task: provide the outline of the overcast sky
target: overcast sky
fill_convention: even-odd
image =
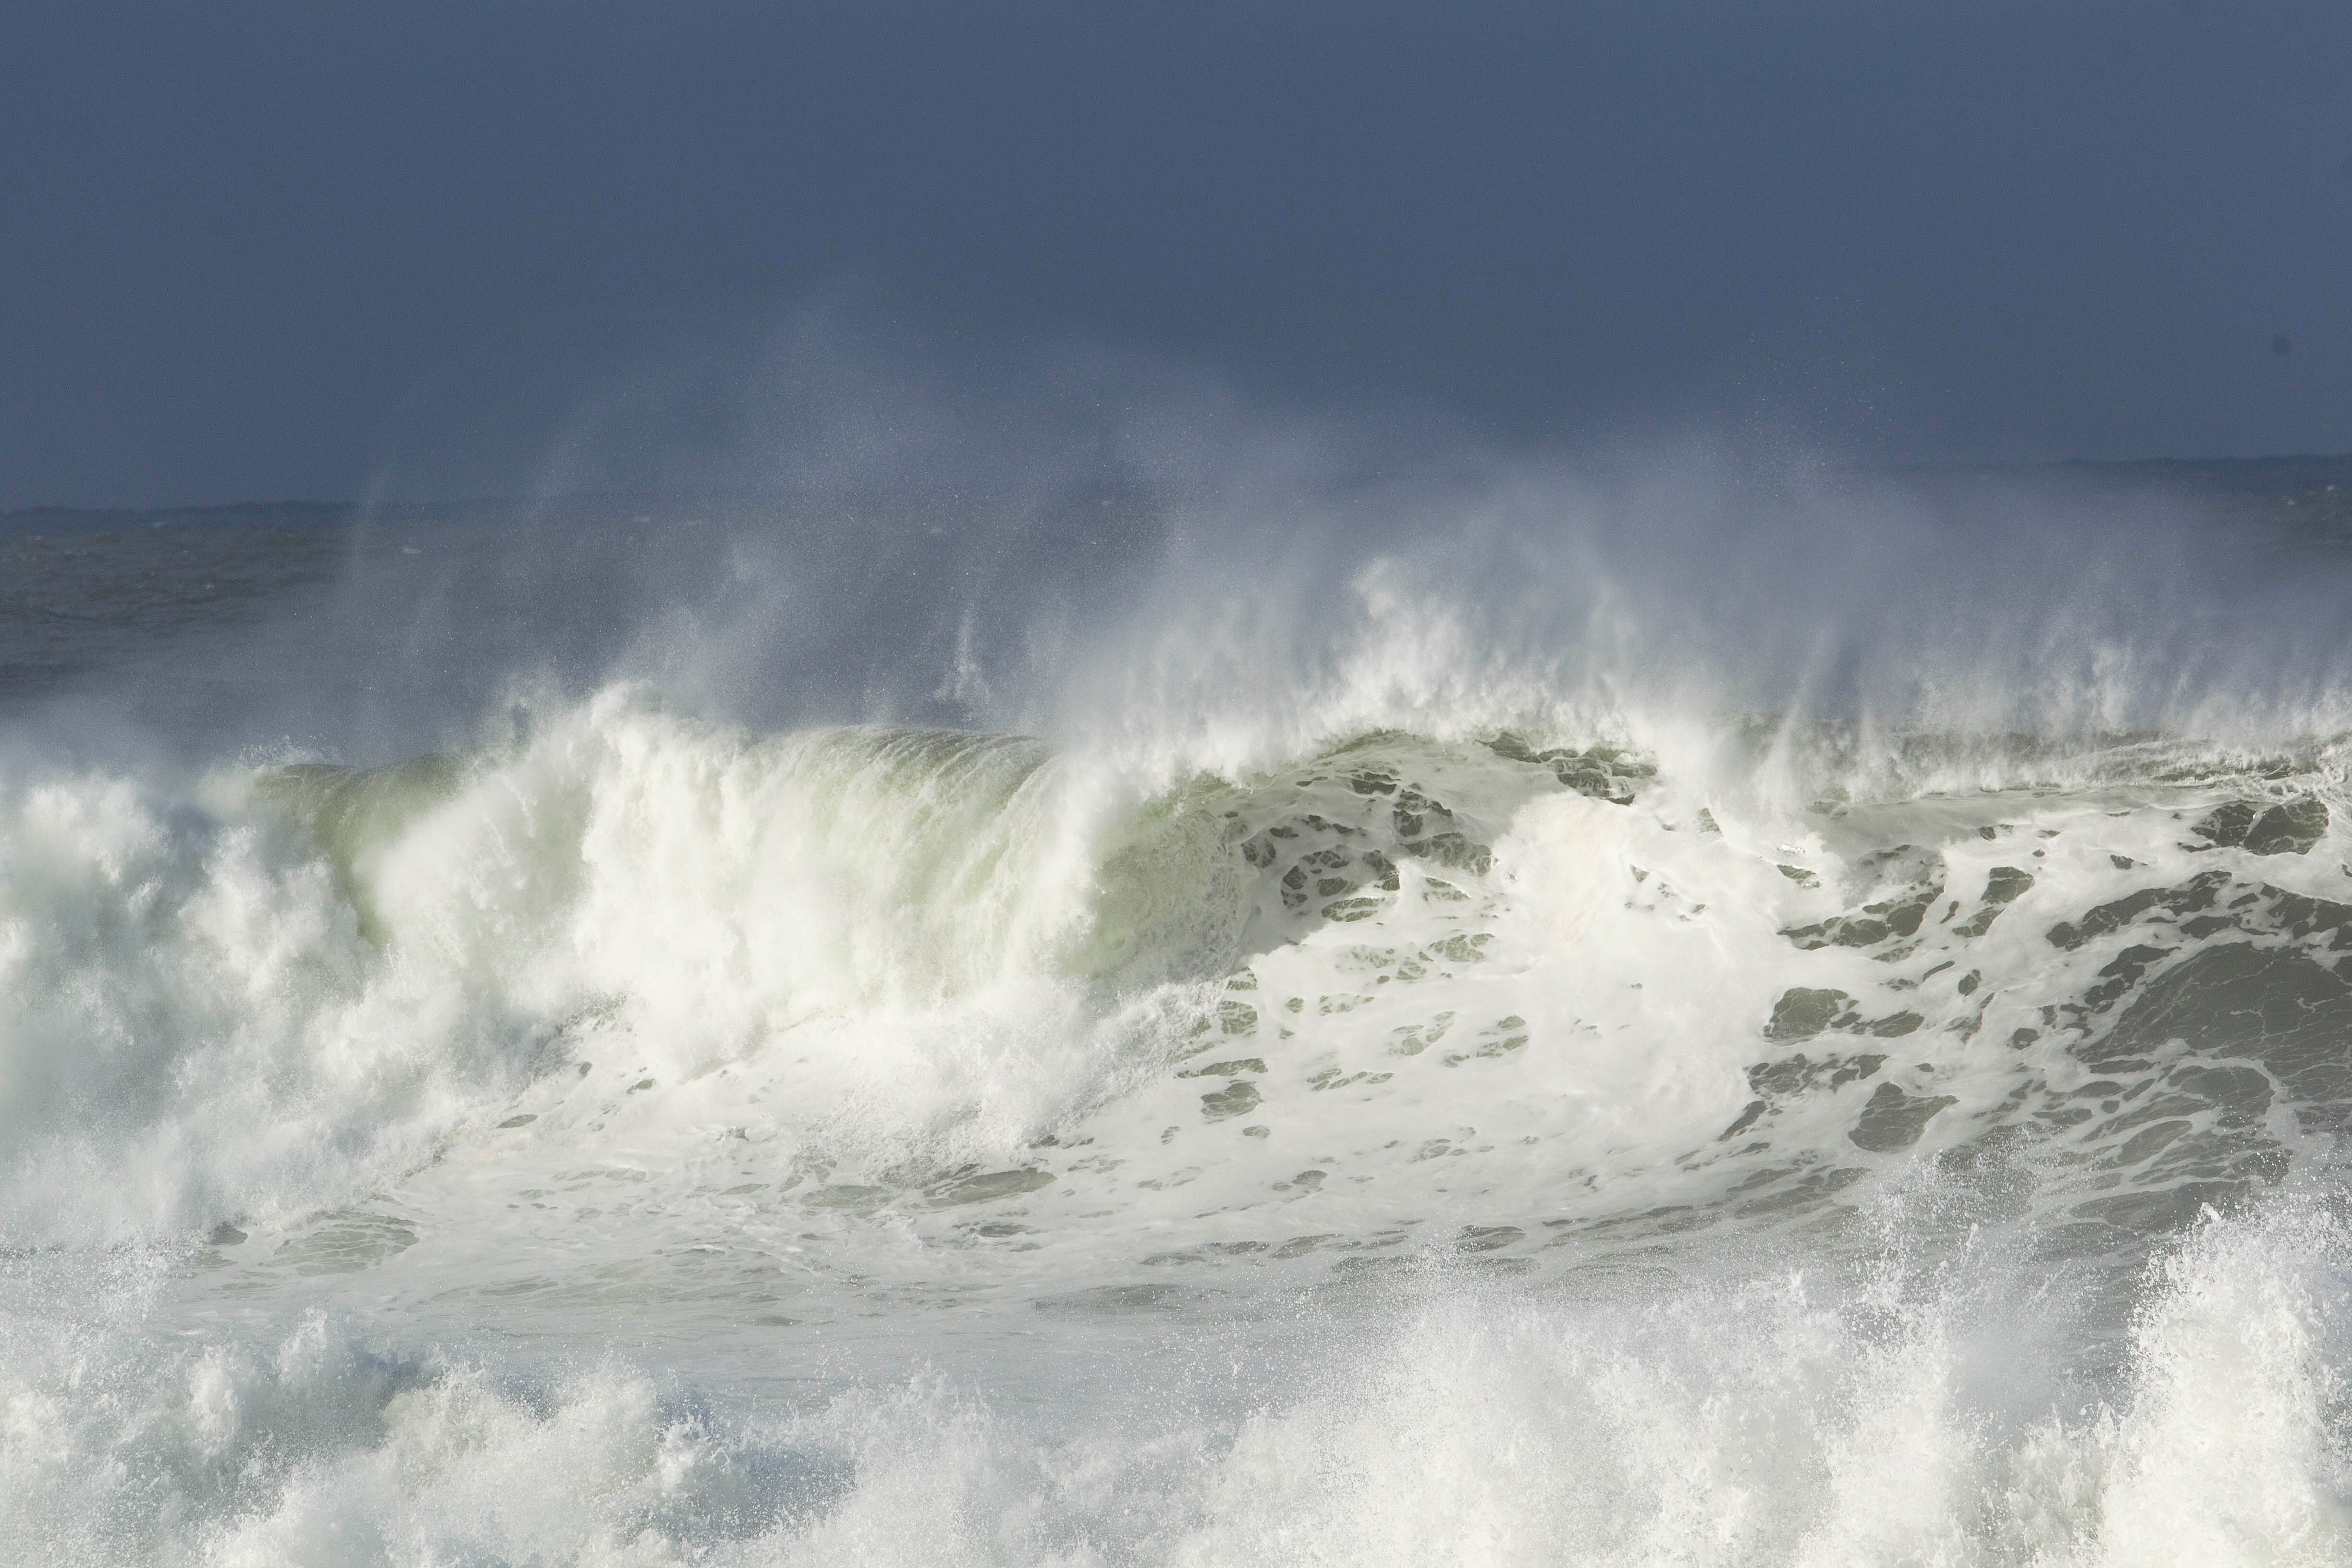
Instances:
[[[646,377],[727,382],[741,349],[817,309],[982,383],[1073,345],[1180,365],[1274,408],[1415,408],[1497,441],[1547,441],[1726,420],[1774,426],[1864,460],[2239,454],[2352,449],[2352,8],[2336,0],[1827,4],[1654,0],[1584,4],[1037,3],[254,4],[16,0],[0,19],[0,503],[128,504],[528,489],[581,408]]]

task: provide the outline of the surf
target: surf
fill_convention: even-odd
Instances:
[[[192,741],[122,740],[69,682],[0,752],[0,1187],[9,1525],[60,1561],[1323,1562],[2331,1561],[2346,1545],[2340,1135],[2352,1108],[2352,858],[2341,703],[2270,579],[2200,589],[2243,633],[2218,652],[2158,647],[2088,589],[1936,611],[1953,559],[1925,522],[1879,542],[1912,570],[1809,646],[1734,587],[1763,545],[1692,523],[1726,558],[1674,564],[1585,523],[1618,502],[1520,484],[1448,531],[1301,531],[1288,552],[1237,549],[1247,515],[1143,531],[1099,605],[1050,578],[981,610],[916,598],[869,625],[676,606],[633,619],[581,670],[501,671],[405,726],[362,722],[339,747],[249,739],[208,706]],[[188,647],[195,668],[241,671],[272,647],[363,646],[349,584]],[[442,522],[355,547],[351,581],[515,542]],[[775,533],[721,531],[660,570],[761,584]],[[1802,551],[1773,570],[1852,603],[1861,579]],[[2158,604],[2200,543],[2161,532],[2142,568]],[[987,552],[919,528],[891,546],[935,567]]]

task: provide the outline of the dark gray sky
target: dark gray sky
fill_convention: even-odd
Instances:
[[[526,489],[584,405],[664,377],[721,400],[747,345],[816,307],[982,382],[1017,383],[1043,345],[1083,344],[1218,376],[1270,407],[1422,407],[1501,440],[1573,438],[1696,422],[1766,424],[1861,458],[2012,459],[2352,449],[2352,8],[2336,0],[1478,3],[641,4],[18,2],[0,17],[0,505],[190,501]]]

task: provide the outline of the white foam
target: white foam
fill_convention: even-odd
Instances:
[[[1564,1299],[1453,1285],[1339,1343],[1307,1323],[1244,1352],[1156,1361],[1157,1401],[998,1411],[967,1368],[751,1412],[614,1363],[528,1375],[467,1358],[383,1359],[316,1317],[248,1348],[12,1320],[0,1394],[0,1522],[46,1561],[83,1565],[148,1563],[1291,1563],[2189,1564],[2329,1564],[2352,1551],[2352,1487],[2337,1376],[2347,1345],[2346,1238],[2334,1221],[2294,1206],[2267,1218],[2209,1219],[2152,1279],[2119,1380],[2089,1401],[2054,1340],[2001,1281],[1843,1280],[1788,1272],[1658,1287],[1654,1278]],[[1251,1414],[1246,1390],[1271,1361],[1290,1368]]]

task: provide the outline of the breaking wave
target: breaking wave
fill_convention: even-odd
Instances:
[[[1710,524],[1612,559],[1604,531],[1535,525],[1524,484],[1431,540],[1373,518],[1362,550],[1304,514],[1297,549],[1240,556],[1234,523],[1149,531],[1157,563],[960,556],[1009,610],[878,609],[856,658],[783,636],[807,681],[717,701],[772,642],[676,608],[638,620],[585,681],[441,672],[489,722],[352,766],[289,743],[109,749],[58,717],[97,710],[68,691],[0,756],[0,1522],[37,1562],[111,1563],[2336,1563],[2352,1551],[2342,1145],[2352,1099],[2352,817],[2328,622],[2270,614],[2319,592],[2278,583],[2282,545],[2188,585],[2185,535],[2060,595],[2029,581],[2059,546],[2022,544],[1956,593],[1957,545],[1922,522],[1873,541],[1870,573],[1833,571],[1831,530],[1770,570],[1771,614],[1725,593],[1769,552]],[[697,557],[782,602],[798,592],[739,531]],[[318,633],[315,604],[205,655],[228,670]],[[919,530],[876,545],[920,585],[940,545]],[[2253,628],[2200,651],[2144,618]],[[1715,504],[1684,488],[1633,507],[1637,521]]]

